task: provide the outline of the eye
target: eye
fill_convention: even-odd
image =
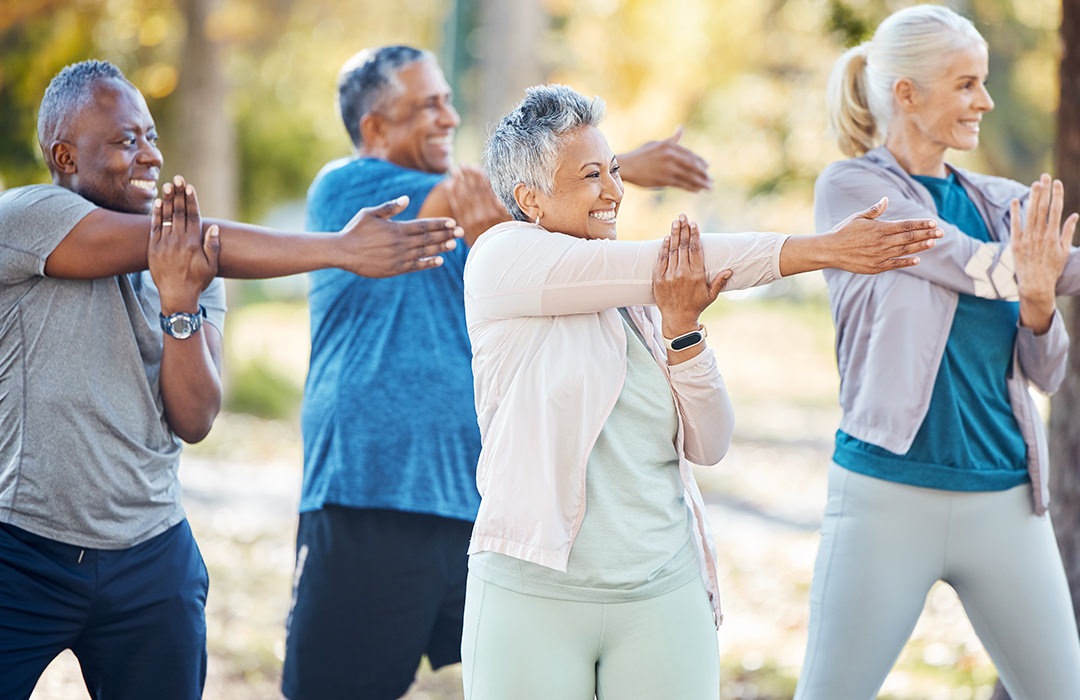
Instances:
[[[585,175],[585,178],[598,179],[599,179],[600,175],[599,171],[591,171]]]
[[[610,172],[614,177],[614,175],[618,175],[621,169],[621,165],[615,164],[610,168]]]

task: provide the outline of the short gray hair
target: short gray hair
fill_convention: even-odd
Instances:
[[[108,61],[94,60],[87,60],[66,66],[54,76],[45,91],[39,108],[37,128],[38,141],[48,163],[52,162],[47,153],[51,142],[58,138],[67,120],[94,101],[94,86],[100,81],[115,80],[131,85],[129,81],[118,67]]]
[[[590,100],[572,89],[562,85],[551,84],[527,88],[525,97],[514,110],[504,116],[491,135],[484,149],[483,164],[495,192],[514,219],[521,221],[529,220],[518,205],[514,195],[516,184],[521,183],[551,195],[554,185],[554,173],[563,135],[586,126],[597,127],[604,115],[604,103],[598,96]]]
[[[338,75],[338,97],[340,114],[354,146],[360,148],[362,141],[359,124],[362,117],[375,108],[382,99],[396,89],[401,90],[396,74],[402,67],[424,59],[435,61],[434,55],[430,52],[403,45],[394,45],[373,49],[367,49],[356,54],[345,63]]]

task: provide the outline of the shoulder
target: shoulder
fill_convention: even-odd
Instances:
[[[0,231],[6,239],[14,232],[22,238],[29,238],[31,234],[46,235],[46,231],[59,231],[64,235],[82,219],[98,208],[90,201],[72,191],[56,185],[42,184],[15,188],[0,192]]]
[[[973,188],[989,201],[1000,204],[1006,204],[1015,198],[1024,200],[1030,192],[1030,188],[1014,180],[1003,177],[971,172],[958,168],[953,168],[961,182]]]

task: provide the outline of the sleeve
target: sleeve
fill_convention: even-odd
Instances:
[[[1055,310],[1049,330],[1045,334],[1037,335],[1029,328],[1018,326],[1015,345],[1018,362],[1024,375],[1032,385],[1045,394],[1052,394],[1058,390],[1067,372],[1068,356],[1070,342],[1064,319],[1059,310]]]
[[[708,348],[691,360],[669,367],[670,382],[680,409],[684,431],[683,453],[687,460],[703,466],[713,466],[720,462],[730,448],[734,427],[734,410],[713,350]]]
[[[224,325],[227,308],[226,303],[226,286],[223,279],[215,278],[202,293],[199,300],[206,310],[207,315],[206,320],[213,325],[224,334]]]
[[[470,253],[465,273],[466,291],[477,314],[489,318],[508,318],[524,316],[551,316],[591,313],[620,306],[655,304],[650,284],[661,241],[586,240],[515,222],[499,226],[480,237]],[[712,275],[730,267],[734,274],[725,286],[727,290],[744,289],[774,281],[780,277],[779,257],[786,235],[771,233],[740,233],[736,234],[702,234],[707,272]]]
[[[69,190],[53,185],[37,185],[12,189],[0,194],[0,283],[13,284],[30,278],[43,276],[47,258],[79,222],[97,208],[91,202]]]
[[[925,218],[937,220],[945,235],[930,249],[919,254],[920,265],[901,269],[901,273],[919,277],[956,292],[991,299],[1017,300],[1019,296],[1013,255],[1008,243],[980,241],[966,234],[958,228],[941,220],[937,213],[919,202],[893,177],[880,168],[872,168],[851,160],[831,164],[820,176],[815,186],[815,223],[818,230],[830,229],[852,213],[865,209],[884,196],[888,197],[887,218],[891,220]],[[1074,248],[1058,286],[1059,294],[1080,293],[1080,249]]]

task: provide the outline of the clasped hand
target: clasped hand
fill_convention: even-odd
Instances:
[[[162,197],[154,201],[151,216],[151,228],[148,247],[148,267],[161,298],[161,309],[166,314],[180,311],[190,313],[197,311],[199,295],[217,275],[220,250],[218,228],[215,224],[203,231],[195,189],[180,176],[175,176],[173,183],[165,183],[162,188]]]
[[[732,270],[723,270],[712,279],[708,279],[698,225],[682,214],[672,223],[671,233],[662,242],[652,279],[652,288],[656,304],[662,316],[663,332],[666,337],[672,338],[697,329],[699,325],[699,316],[717,297],[732,275]]]

